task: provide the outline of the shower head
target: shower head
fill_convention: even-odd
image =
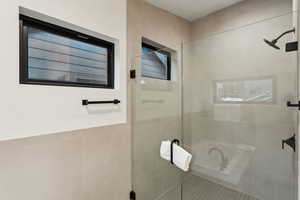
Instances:
[[[277,38],[272,40],[272,41],[265,39],[264,38],[264,42],[268,44],[270,46],[278,50],[281,48],[276,45],[276,44],[280,38],[281,38],[285,35],[290,33],[294,33],[296,32],[295,28],[292,29],[287,31],[278,36]]]
[[[264,39],[264,42],[268,44],[270,46],[278,50],[281,50],[279,49],[281,48],[276,45],[277,41],[278,40],[274,40],[270,41],[266,39]]]

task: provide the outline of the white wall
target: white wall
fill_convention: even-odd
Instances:
[[[1,3],[0,11],[1,37],[0,36],[1,51],[0,55],[1,63],[0,89],[1,93],[0,104],[0,140],[12,139],[72,130],[122,123],[126,122],[127,93],[126,70],[126,33],[127,31],[126,0],[87,0],[83,1],[77,0],[53,0],[49,1],[43,0],[6,0]],[[119,61],[116,65],[116,89],[112,90],[106,89],[98,89],[71,87],[24,85],[19,84],[19,20],[18,16],[19,12],[19,6],[21,6],[67,22],[114,38],[119,40],[120,48],[120,52]],[[97,100],[110,100],[115,98],[121,99],[121,103],[119,106],[109,105],[98,105],[90,106],[88,110],[80,104],[82,99]]]

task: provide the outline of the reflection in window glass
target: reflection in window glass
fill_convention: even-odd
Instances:
[[[64,86],[102,88],[114,88],[114,43],[107,41],[62,27],[25,16],[20,15],[20,71],[20,84],[34,84],[47,85]]]
[[[171,60],[170,53],[169,53],[165,51],[156,51],[155,47],[153,47],[149,45],[143,44],[142,49],[142,54],[143,52],[142,59],[142,76],[145,77],[161,79],[166,80],[170,80],[170,73],[171,66],[170,58]]]
[[[46,32],[35,28],[29,27],[28,36],[28,71],[30,79],[59,81],[76,82],[100,84],[107,84],[107,49],[72,39]]]

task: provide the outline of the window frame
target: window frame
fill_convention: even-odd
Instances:
[[[115,44],[111,42],[100,39],[92,36],[69,29],[37,19],[20,14],[19,17],[19,35],[20,47],[19,80],[20,85],[21,84],[44,85],[57,86],[82,87],[95,88],[114,89],[115,75],[114,73],[115,69]],[[77,82],[65,81],[43,80],[31,79],[30,80],[28,72],[28,27],[37,28],[46,32],[55,34],[90,44],[92,44],[107,49],[107,84],[80,83]]]
[[[167,56],[167,79],[163,79],[151,76],[146,76],[142,75],[143,77],[156,79],[161,80],[171,81],[171,54],[170,52],[165,50],[161,50],[160,48],[156,47],[145,42],[142,42],[142,48],[144,47],[150,49],[154,51],[157,51]]]

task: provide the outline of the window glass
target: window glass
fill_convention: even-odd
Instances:
[[[150,48],[152,47],[149,45],[145,45],[145,43],[142,47],[142,76],[152,78],[162,79],[165,80],[170,80],[171,60],[171,58],[170,53],[163,51],[156,51],[155,47]]]
[[[84,42],[78,35],[78,39],[71,35],[69,38],[66,33],[62,31],[62,35],[58,30],[45,30],[45,27],[40,28],[35,25],[33,26],[26,24],[23,30],[24,38],[28,41],[24,41],[20,44],[23,45],[22,50],[27,51],[22,53],[24,62],[21,65],[23,75],[22,77],[24,82],[48,84],[54,83],[57,85],[61,85],[88,86],[111,87],[113,80],[113,59],[112,55],[113,47],[106,44],[102,45],[102,42],[97,43],[97,41],[89,42],[88,38],[84,38],[88,41]]]

